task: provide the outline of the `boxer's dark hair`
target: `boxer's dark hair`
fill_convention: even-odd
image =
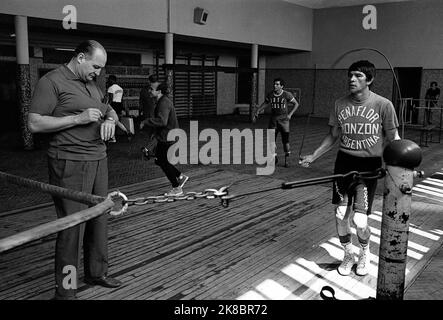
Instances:
[[[281,78],[275,78],[273,81],[273,83],[277,82],[278,80],[283,87],[285,84],[284,80]]]
[[[374,65],[370,62],[366,60],[361,60],[356,62],[355,62],[350,66],[348,70],[348,75],[352,71],[357,71],[361,72],[365,74],[368,81],[370,81],[374,79],[376,74],[376,69]]]

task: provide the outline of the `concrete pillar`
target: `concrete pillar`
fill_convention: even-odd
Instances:
[[[165,63],[168,64],[173,64],[173,34],[171,33],[166,33],[165,36]]]
[[[15,16],[16,51],[17,63],[17,87],[18,103],[20,111],[20,124],[23,143],[25,151],[34,149],[34,145],[33,136],[27,125],[28,114],[31,101],[31,88],[29,58],[29,49],[28,34],[27,17],[23,16]]]
[[[252,44],[251,49],[251,68],[258,68],[258,45],[256,44]]]
[[[174,77],[173,70],[172,66],[174,62],[173,53],[173,34],[171,33],[166,33],[165,36],[165,61],[166,67],[165,71],[166,77],[166,83],[167,83],[170,94],[171,100],[173,97],[173,79]]]
[[[258,93],[257,89],[258,85],[258,73],[259,72],[255,71],[251,73],[251,97],[250,110],[249,114],[252,123],[252,117],[254,110],[255,107],[258,103]],[[256,44],[252,44],[251,51],[251,68],[257,69],[258,67],[258,45]]]

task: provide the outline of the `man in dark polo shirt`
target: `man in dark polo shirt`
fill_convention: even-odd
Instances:
[[[76,49],[73,57],[69,62],[43,76],[36,86],[29,113],[28,124],[31,132],[46,132],[52,135],[48,150],[49,182],[54,185],[102,196],[106,196],[108,192],[108,174],[106,148],[105,142],[115,135],[115,123],[118,119],[117,114],[109,105],[102,103],[104,96],[94,81],[106,63],[107,55],[102,45],[95,41],[90,40],[81,43]],[[77,284],[77,275],[80,247],[83,234],[85,283],[110,287],[120,287],[121,282],[107,276],[108,267],[107,230],[107,214],[104,214],[83,224],[59,232],[56,241],[55,264],[55,274],[56,286],[55,299],[75,299]],[[85,209],[86,205],[74,201],[53,197],[58,219]]]
[[[180,128],[173,103],[168,96],[169,93],[167,84],[163,82],[158,85],[157,88],[152,88],[152,95],[157,99],[157,105],[154,113],[154,117],[147,118],[141,122],[140,129],[142,129],[145,125],[154,129],[155,130],[154,134],[158,142],[155,152],[155,162],[163,171],[173,187],[171,191],[164,194],[167,196],[171,196],[171,197],[184,195],[182,188],[189,178],[189,177],[183,174],[173,165],[168,161],[167,153],[170,146],[174,144],[174,142],[168,141],[167,138],[169,131],[176,128]]]

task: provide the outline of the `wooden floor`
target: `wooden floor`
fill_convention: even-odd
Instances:
[[[328,285],[334,288],[338,299],[359,299],[375,297],[382,203],[380,194],[376,199],[370,221],[372,232],[370,251],[372,259],[370,274],[364,277],[355,276],[341,277],[335,269],[343,255],[336,234],[328,184],[289,190],[277,190],[241,198],[231,203],[228,208],[222,207],[216,198],[132,206],[127,214],[110,219],[109,238],[109,274],[123,281],[125,285],[116,289],[86,286],[82,281],[83,270],[80,270],[79,299],[145,299],[149,300],[182,299],[212,300],[225,299],[291,299],[318,300],[321,286]],[[54,284],[53,277],[54,235],[2,254],[0,262],[0,299],[48,299],[52,297]],[[405,298],[416,299],[421,295],[419,291],[412,293],[413,284],[422,271],[427,270],[431,257],[440,256],[443,239],[443,222],[442,207],[438,197],[432,200],[414,195],[411,212]],[[201,191],[235,182],[230,193],[251,191],[281,185],[282,179],[217,169],[200,168],[190,172],[190,178],[185,191]],[[0,238],[7,236],[31,227],[54,219],[53,205],[44,205],[1,216]],[[166,178],[158,178],[119,189],[131,198],[156,194],[169,188]],[[436,295],[424,286],[421,290],[425,290],[430,298],[441,299],[441,294]]]
[[[420,275],[405,290],[405,300],[443,300],[443,246],[439,246],[441,247],[434,251],[432,259],[427,260],[425,267],[421,271]],[[431,214],[442,217],[443,215],[443,168],[438,171],[416,184],[413,189],[414,199],[416,201],[420,200],[439,205]],[[436,236],[443,237],[443,222],[441,217],[441,219],[435,229],[431,230],[432,237],[437,240]]]

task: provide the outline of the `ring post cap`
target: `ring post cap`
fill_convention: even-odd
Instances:
[[[384,160],[387,165],[401,167],[412,170],[420,164],[422,159],[422,153],[420,147],[414,142],[410,140],[404,139],[399,140],[395,140],[390,143],[384,148],[383,155]]]

